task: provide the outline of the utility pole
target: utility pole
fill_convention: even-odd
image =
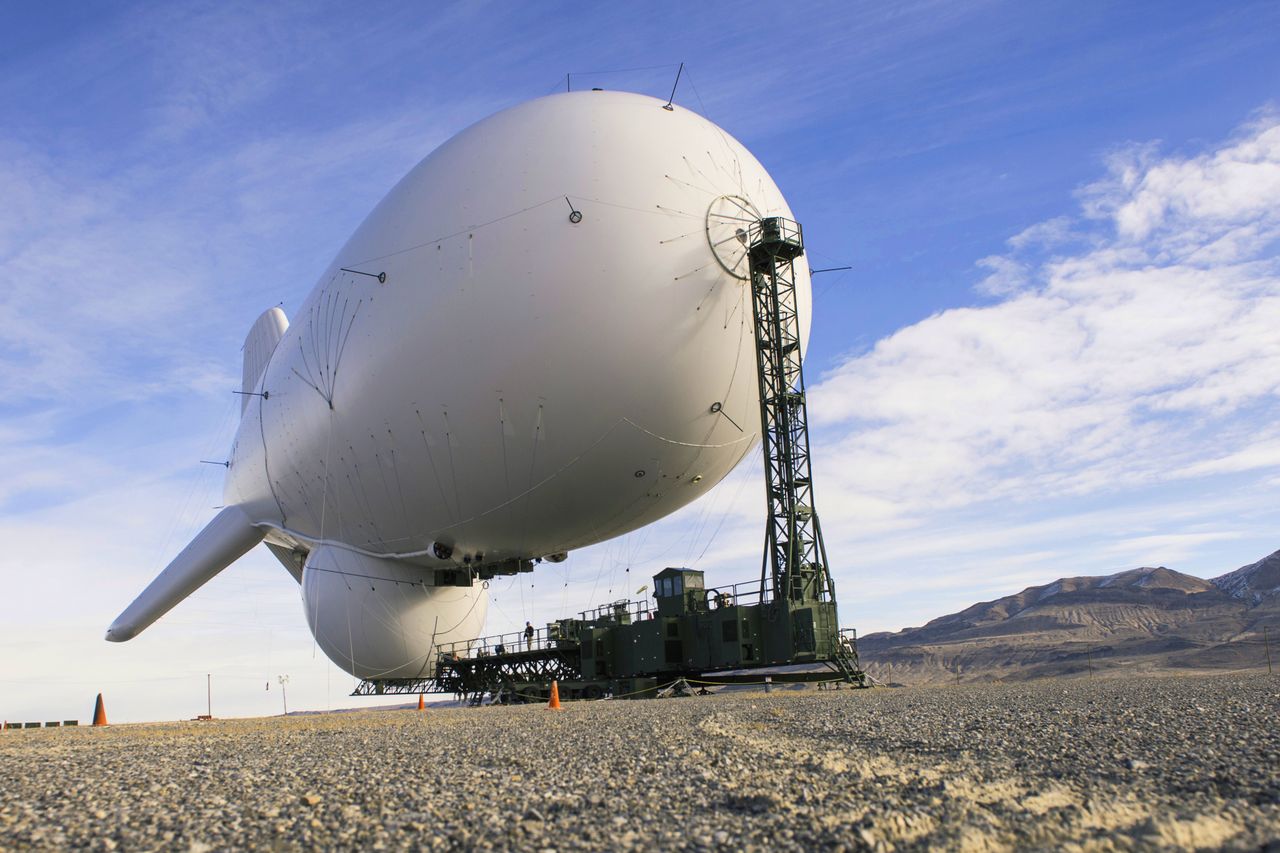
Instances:
[[[287,690],[286,686],[289,680],[289,675],[278,675],[278,681],[281,686],[284,715],[287,716]]]
[[[211,674],[207,674],[207,714],[212,720],[211,703]]]

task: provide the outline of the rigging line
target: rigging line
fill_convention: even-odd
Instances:
[[[311,571],[322,573],[334,574],[346,577],[352,577],[387,583],[398,584],[405,584],[416,587],[421,587],[426,588],[425,580],[421,581],[414,581],[401,578],[402,579],[365,574],[348,570],[311,567]]]
[[[429,659],[436,649],[438,644],[437,643],[439,619],[439,614],[437,613],[434,618],[432,631],[427,654]],[[426,661],[424,661],[424,669],[426,665]]]
[[[699,218],[692,215],[671,209],[665,209],[667,214],[659,214],[655,210],[643,208],[638,208],[633,206],[612,202],[604,201],[600,199],[581,196],[572,196],[576,201],[605,206],[621,209],[653,215],[663,215],[674,213],[690,217],[695,219]],[[659,204],[654,207],[661,207]]]
[[[740,240],[745,239],[737,233],[734,233],[712,244],[713,248],[731,240]]]
[[[728,384],[724,393],[723,399],[728,400],[730,396],[742,358],[743,342],[746,332],[745,311],[740,321],[740,328],[738,342],[736,349],[735,358]],[[738,428],[741,433],[747,432],[733,420],[725,411],[722,403],[720,413]]]
[[[668,213],[672,213],[696,219],[701,218],[695,215],[674,208],[670,208],[663,205],[655,205],[655,207]],[[615,206],[621,206],[620,204]]]
[[[621,417],[618,422],[624,422],[638,430],[658,440],[671,445],[707,449],[715,449],[737,445],[750,438],[750,436],[740,437],[728,442],[710,444],[706,443],[695,443],[678,441],[664,437],[647,429],[626,417]]]
[[[632,533],[628,532],[623,538],[620,549],[621,553],[620,558],[614,560],[610,575],[610,584],[608,590],[608,595],[613,598],[614,589],[618,587],[618,570],[626,563],[629,556],[628,551],[628,547]]]
[[[298,339],[299,351],[299,355],[309,376],[311,376],[311,370],[304,343],[304,339],[309,340],[309,335],[300,333]],[[314,377],[310,380],[304,379],[323,396],[315,382]],[[298,373],[294,367],[293,371],[301,377],[301,373]],[[310,321],[308,321],[308,328],[310,325]]]
[[[302,339],[301,334],[298,341],[300,357],[307,372],[307,377],[302,377],[301,373],[297,373],[296,368],[291,368],[323,397],[325,397],[319,386],[319,381],[313,373]],[[310,320],[307,326],[311,326]]]
[[[334,293],[327,308],[327,312],[324,323],[324,340],[323,347],[325,358],[325,371],[329,379],[329,390],[332,397],[332,380],[333,366],[336,360],[336,347],[334,347],[334,327],[336,322],[340,329],[342,322],[345,318],[346,306],[345,298],[340,315],[337,309],[337,294]]]
[[[297,493],[297,497],[301,502],[307,516],[314,522],[319,523],[319,516],[316,512],[308,495],[307,484],[302,478],[298,469],[295,465],[291,470],[293,477],[299,484],[299,488]]]
[[[341,334],[343,325],[345,323],[348,300],[344,298],[340,310],[336,293],[329,308],[329,313],[326,320],[324,344],[326,381],[330,399],[334,394],[334,381],[337,365],[338,355],[337,336]]]
[[[392,471],[397,487],[397,492],[400,501],[402,517],[404,521],[406,531],[411,531],[411,523],[408,517],[407,506],[405,499],[394,447],[395,439],[389,428],[388,433],[392,445],[389,450],[391,458]]]
[[[324,473],[319,530],[321,539],[325,537],[325,529],[327,509],[327,493],[329,485],[332,447],[332,441],[334,426],[333,422],[335,415],[332,408],[329,413],[325,456]]]
[[[363,299],[356,306],[347,325],[347,329],[344,335],[338,351],[334,366],[330,392],[331,400],[336,389],[336,376],[349,339],[350,334],[354,326],[354,322],[362,305]]]
[[[703,270],[712,265],[713,262],[709,262],[699,267],[682,274],[674,277],[674,281],[678,281]]]
[[[450,466],[452,487],[454,494],[455,502],[458,507],[458,516],[462,516],[462,511],[458,487],[458,483],[453,451],[453,442],[451,429],[446,408],[441,412],[445,423],[445,438]],[[463,522],[455,522],[455,524],[445,528],[446,531],[452,527],[462,523]]]
[[[672,62],[664,64],[631,68],[607,70],[604,71],[570,72],[569,76],[576,75],[580,76],[628,73],[639,71],[656,70],[668,69],[677,63]]]
[[[291,368],[291,371],[300,378],[303,382],[316,391],[315,392],[328,402],[320,388],[301,375],[295,368]],[[328,407],[332,410],[332,404]]]
[[[353,457],[352,465],[356,479],[354,484],[351,483],[351,475],[347,475],[348,482],[352,485],[353,495],[357,484],[359,488],[359,494],[358,498],[361,502],[365,516],[372,530],[377,542],[382,545],[386,540],[375,519],[372,510],[372,505],[364,486],[358,463],[355,459],[356,454],[353,447],[349,446],[352,451]]]
[[[737,183],[739,192],[745,192],[740,181],[737,180],[734,173],[726,170],[708,150],[704,151],[716,169],[726,175],[732,184]],[[730,150],[729,155],[736,161],[736,155]]]
[[[664,245],[679,239],[682,239],[702,233],[702,229],[698,229],[675,237],[659,240],[659,245]]]
[[[380,480],[384,487],[384,493],[388,500],[388,504],[394,503],[393,497],[390,491],[388,479],[386,478],[385,466],[382,461],[381,456],[376,447],[376,441],[371,433],[371,441],[374,442],[374,458],[373,462],[374,466],[379,472]]]
[[[700,175],[709,183],[713,186],[718,186],[717,181],[711,179],[700,167],[696,165],[685,155],[681,155],[686,164]],[[721,195],[724,193],[717,191],[717,195]]]
[[[432,451],[426,434],[425,425],[419,409],[415,408],[415,414],[418,418],[421,426],[420,432],[427,455],[443,506],[448,510],[453,520],[457,520],[458,514],[457,510],[449,504],[442,485]]]
[[[475,610],[481,600],[485,598],[485,591],[482,586],[478,591],[479,594],[472,596],[471,606],[458,622],[441,633],[448,634],[460,627],[467,621]]]
[[[686,70],[685,75],[689,80],[690,86],[694,91],[700,107],[702,111],[702,115],[710,120],[707,110],[691,78],[687,69]]]
[[[409,656],[409,648],[407,635],[405,627],[405,620],[397,618],[392,615],[390,603],[387,601],[386,608],[389,617],[395,622],[395,627],[398,631],[400,641],[402,645],[402,654],[405,658]],[[401,607],[406,610],[408,605],[407,596],[398,583],[394,586],[394,594],[399,600]],[[421,677],[422,667],[419,667],[417,675]]]
[[[352,619],[351,614],[351,610],[348,606],[346,610],[347,622],[347,628],[349,643],[349,659],[352,665],[352,669],[356,668],[357,664],[354,653],[353,633],[351,623]],[[348,583],[348,589],[350,592],[350,586]]]
[[[375,680],[387,674],[406,666],[410,666],[420,659],[426,659],[430,654],[433,646],[429,646],[428,652],[421,655],[416,655],[404,662],[379,671],[365,677],[365,680]],[[350,625],[348,627],[350,633]]]
[[[560,612],[563,613],[568,609],[568,560],[561,564],[562,575],[561,579],[562,583]]]
[[[687,68],[685,74],[694,93],[704,116],[711,122],[727,151],[732,155],[734,154],[732,147],[729,142],[727,135],[717,122],[712,120],[698,91]]]
[[[516,622],[509,614],[499,603],[497,595],[490,596],[490,605],[497,609],[503,619],[512,624]],[[508,589],[503,591],[504,595],[511,590],[509,586]],[[513,582],[516,578],[512,578]]]
[[[702,509],[692,529],[692,534],[689,538],[689,553],[690,557],[696,547],[696,543],[706,526],[720,498],[720,490],[712,490],[711,494],[707,497],[703,504]],[[689,557],[685,557],[684,562],[689,563]]]
[[[517,584],[519,591],[522,618],[529,622],[530,619],[529,608],[525,601],[524,586],[522,581]],[[518,574],[515,579],[520,582]]]
[[[723,279],[723,273],[717,275],[698,304],[695,309],[696,312],[700,311],[703,306],[712,295]]]
[[[816,295],[815,299],[819,299],[822,297],[836,285],[841,283],[848,277],[849,273],[845,273],[830,280]]]
[[[601,559],[588,601],[593,604],[596,600],[596,594],[599,582],[604,570],[608,557],[608,553],[613,547],[613,541],[605,543],[604,552]]]
[[[744,213],[749,215],[753,213],[753,211],[739,202],[734,196],[730,196],[726,198],[730,203],[737,207]],[[751,221],[757,221],[756,219]]]
[[[732,309],[727,311],[725,322],[723,328],[727,330],[728,326],[732,319],[743,306],[745,299],[745,289],[740,289],[740,298],[736,303],[732,303]],[[730,309],[730,303],[726,302],[726,309]],[[736,365],[737,360],[735,360],[735,371]],[[740,358],[740,352],[738,357]]]
[[[314,604],[310,624],[314,626],[313,635],[313,642],[312,659],[315,660],[318,643],[318,639],[321,629],[319,617],[322,588],[316,583],[313,591]],[[304,585],[310,582],[315,583],[308,580],[309,573],[315,571],[310,552],[303,565],[303,584],[300,584],[299,594],[305,607],[309,605],[308,598],[304,593]]]
[[[379,471],[381,481],[383,482],[385,492],[389,503],[394,503],[394,498],[390,491],[389,484],[384,464],[382,462],[381,455],[375,449],[375,464]],[[409,522],[406,510],[404,504],[403,494],[399,487],[399,482],[397,477],[397,489],[399,493],[399,506],[405,526],[405,530],[409,531]],[[395,468],[394,449],[390,450],[392,471],[395,472]]]
[[[668,174],[664,176],[673,181],[683,184],[688,187],[718,197],[721,193],[718,192],[720,191],[708,189],[675,177]]]
[[[398,250],[379,256],[368,258],[352,263],[357,266],[418,250],[425,247],[438,244],[444,241],[497,223],[531,211],[551,203],[562,201],[565,195],[559,194],[554,197],[513,212],[479,224],[469,226],[449,234],[438,237]]]
[[[531,451],[531,460],[527,482],[527,486],[532,486],[536,470],[537,454],[539,445],[543,441],[541,432],[544,407],[543,402],[539,402],[535,425],[533,444]],[[521,537],[527,541],[528,535],[528,519],[532,506],[531,502],[526,502],[524,511],[520,526]]]
[[[159,549],[152,561],[158,563],[166,556],[179,526],[191,527],[194,520],[191,518],[198,491],[201,495],[201,503],[206,502],[205,497],[208,493],[209,479],[212,473],[210,469],[200,469],[187,479],[187,491],[176,512],[171,515]],[[201,455],[202,459],[215,454],[216,447],[227,443],[223,436],[229,427],[232,414],[238,401],[235,396],[231,396],[218,420],[217,425],[206,441],[205,450]]]
[[[504,472],[505,493],[508,500],[510,499],[511,493],[506,436],[507,425],[505,417],[505,410],[503,398],[499,397],[499,428],[502,451],[502,456]]]
[[[276,483],[270,472],[269,461],[269,455],[265,438],[265,422],[264,407],[267,400],[263,397],[257,397],[259,429],[260,438],[262,445],[263,470],[266,477],[271,494],[280,514],[282,523],[287,522],[287,515],[276,489]],[[275,348],[268,356],[263,369],[264,377],[274,357]]]
[[[320,337],[320,330],[323,324],[324,308],[330,297],[330,291],[326,288],[317,304],[311,308],[308,321],[308,343],[310,344],[315,362],[315,371],[317,378],[317,383],[325,389],[324,395],[328,400],[325,366],[325,361],[322,357],[319,345]]]
[[[716,539],[732,511],[736,505],[747,482],[750,478],[743,476],[739,476],[739,482],[732,498],[722,514],[720,520],[708,541],[699,555],[693,562],[695,566],[701,561]]]

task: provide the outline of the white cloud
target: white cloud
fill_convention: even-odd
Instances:
[[[984,294],[994,296],[1003,296],[1016,292],[1028,283],[1026,265],[1009,257],[994,255],[980,259],[976,265],[990,272],[977,286],[978,291]]]
[[[1275,119],[1257,121],[1220,149],[1197,157],[1157,159],[1148,147],[1112,159],[1107,177],[1082,191],[1085,211],[1077,223],[1057,218],[1038,232],[1032,227],[1011,241],[1011,254],[981,262],[1000,281],[985,288],[1009,294],[992,306],[951,309],[901,330],[833,370],[813,389],[813,412],[838,457],[835,479],[845,497],[891,506],[899,517],[993,501],[1032,501],[1067,495],[1110,493],[1207,473],[1213,465],[1239,470],[1275,464],[1275,416],[1280,380],[1280,268],[1274,254],[1280,223],[1280,126]],[[1042,256],[1026,252],[1066,235],[1088,229],[1088,243],[1075,254]],[[1006,287],[1013,271],[1038,285]],[[1247,233],[1226,250],[1221,242],[1229,235]]]

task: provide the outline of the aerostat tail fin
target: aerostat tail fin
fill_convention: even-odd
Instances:
[[[249,394],[254,392],[270,358],[289,325],[286,315],[279,307],[273,307],[264,312],[255,322],[247,335],[243,348],[242,391],[246,393],[242,398],[242,414],[250,399]]]
[[[254,526],[247,515],[237,506],[229,506],[222,509],[195,538],[116,619],[106,632],[106,639],[115,643],[131,639],[264,539],[264,531]]]

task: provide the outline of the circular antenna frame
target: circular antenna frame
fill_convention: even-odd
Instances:
[[[708,244],[717,262],[725,272],[737,279],[744,281],[749,280],[749,252],[748,231],[751,225],[760,220],[761,216],[758,210],[749,200],[737,195],[721,195],[714,199],[708,207],[705,218],[705,230]]]

